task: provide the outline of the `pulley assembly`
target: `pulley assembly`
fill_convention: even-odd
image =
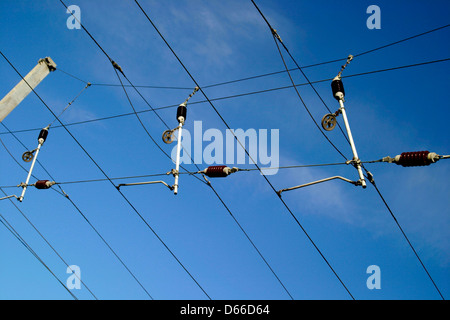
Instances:
[[[0,198],[2,200],[14,197],[19,201],[22,202],[24,198],[26,191],[28,187],[33,186],[37,189],[48,189],[52,187],[55,183],[54,181],[44,180],[39,180],[33,184],[29,184],[29,182],[39,153],[42,146],[46,140],[48,135],[49,129],[49,125],[40,131],[38,138],[38,145],[36,149],[30,151],[26,151],[22,156],[22,159],[26,162],[33,161],[30,168],[25,182],[21,182],[17,187],[22,187],[22,192],[20,196],[12,195]]]
[[[197,86],[194,90],[183,103],[178,106],[177,111],[176,118],[178,122],[178,126],[172,130],[168,130],[164,131],[162,135],[162,139],[164,143],[169,144],[173,142],[174,138],[174,132],[178,130],[177,142],[176,165],[175,169],[173,169],[167,174],[172,174],[175,180],[172,186],[163,181],[155,181],[131,183],[118,184],[117,189],[123,186],[130,186],[159,183],[163,184],[171,190],[173,190],[175,195],[178,193],[178,185],[179,175],[180,159],[181,147],[182,129],[184,124],[186,120],[187,112],[187,103],[190,98],[200,89]]]

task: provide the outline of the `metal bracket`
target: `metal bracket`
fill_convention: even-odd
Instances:
[[[11,195],[7,196],[0,198],[0,200],[4,200],[14,197],[19,200],[19,199],[20,198],[15,195]]]
[[[175,189],[174,188],[173,186],[169,186],[166,182],[162,181],[150,181],[148,182],[142,182],[132,183],[120,184],[115,187],[119,190],[120,190],[120,187],[125,186],[130,186],[143,185],[152,184],[161,183],[163,184],[171,190]]]
[[[334,176],[332,177],[323,179],[315,181],[297,186],[289,188],[282,189],[278,191],[277,192],[278,196],[281,197],[281,193],[287,191],[289,191],[305,187],[320,183],[336,179],[339,179],[350,183],[356,186],[361,185],[361,181],[353,181],[340,176]]]

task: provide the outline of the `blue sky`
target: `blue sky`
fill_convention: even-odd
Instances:
[[[288,299],[296,299],[441,299],[439,294],[371,184],[365,190],[338,180],[284,193],[282,198],[341,280],[341,283],[261,174],[253,170],[210,181],[236,220],[208,186],[188,174],[180,177],[180,192],[176,196],[161,184],[122,188],[123,196],[107,181],[60,184],[79,210],[58,192],[28,189],[24,202],[0,200],[0,213],[64,285],[68,277],[67,264],[80,266],[83,288],[70,291],[79,299],[105,299],[190,299]],[[226,99],[219,98],[292,85],[286,73],[207,88],[208,85],[285,70],[268,26],[250,1],[143,1],[139,2],[231,129],[279,129],[279,162],[280,166],[339,163],[344,160],[319,132],[292,87]],[[86,85],[62,71],[92,83],[60,118],[69,131],[110,178],[165,173],[175,167],[143,130],[120,86],[101,86],[97,84],[120,84],[109,61],[83,30],[67,29],[65,7],[58,1],[0,1],[1,50],[23,76],[43,57],[50,56],[58,66],[35,90],[57,115]],[[334,78],[349,54],[355,55],[448,24],[448,1],[354,1],[344,4],[333,1],[281,1],[261,0],[256,2],[298,63],[305,66],[337,59],[341,61],[303,69],[310,81]],[[410,151],[426,150],[450,155],[447,120],[449,61],[415,67],[345,78],[346,108],[360,158],[365,162]],[[137,88],[153,108],[162,108],[156,112],[172,128],[176,128],[176,106],[185,100],[196,86],[137,6],[131,1],[64,1],[68,5],[79,5],[83,24],[113,60],[117,62],[134,85],[183,88]],[[449,162],[442,160],[432,166],[408,168],[386,163],[366,164],[385,199],[443,296],[450,296],[449,181]],[[1,223],[0,299],[74,299],[53,276]],[[345,70],[343,76],[449,58],[449,27],[355,58]],[[54,124],[38,158],[57,183],[106,178],[65,129]],[[25,149],[6,127],[29,149],[36,148],[38,131],[55,119],[34,93],[29,95],[0,125],[0,139],[18,162],[29,168],[20,158]],[[357,180],[357,172],[352,166],[335,166],[282,169],[267,178],[276,190],[337,175]],[[194,121],[202,121],[203,130],[216,129],[225,134],[227,128],[200,91],[190,100],[185,128],[193,133]],[[165,145],[160,138],[166,127],[132,87],[126,90],[146,129],[169,155],[174,145]],[[26,173],[1,145],[0,150],[0,185],[7,194],[21,193],[15,186],[26,179]],[[310,86],[298,86],[298,90],[317,122],[328,112]],[[0,61],[0,97],[6,95],[21,79],[2,57]],[[366,7],[374,4],[381,8],[381,30],[368,30]],[[315,84],[315,88],[333,112],[339,108],[332,96],[329,80]],[[381,289],[368,290],[366,269],[373,264],[381,268]],[[337,128],[326,135],[350,160],[352,151]],[[39,164],[33,173],[41,179],[50,179]],[[307,82],[298,70],[291,73],[295,83]],[[125,114],[129,115],[80,124],[73,123]],[[124,179],[120,183],[148,181],[154,178]],[[155,177],[172,185],[173,176]],[[283,50],[288,67],[296,67]],[[237,221],[259,251],[260,255],[239,227]],[[190,172],[198,170],[192,164],[185,165]],[[242,168],[256,168],[249,160]],[[114,253],[91,227],[95,227]]]

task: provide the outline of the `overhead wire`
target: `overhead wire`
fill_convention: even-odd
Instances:
[[[76,100],[87,88],[91,86],[91,83],[88,82],[85,87],[81,90],[75,98],[68,103],[68,104],[59,114],[48,126],[49,127],[51,127],[55,121],[57,121],[67,110]]]
[[[320,127],[309,109],[306,104],[304,100],[300,94],[296,86],[290,73],[288,71],[288,75],[292,84],[292,85],[295,90],[297,95],[304,107],[307,112],[313,121],[318,130],[320,131],[323,136],[340,155],[345,159],[346,159],[346,157],[339,149],[328,137],[320,128]],[[286,70],[288,70],[285,60],[278,44],[278,40],[274,34],[273,38],[281,58],[284,66],[285,66]],[[309,80],[308,79],[308,84],[311,84]],[[272,28],[270,25],[269,23],[269,27]],[[266,21],[268,24],[267,20]]]
[[[64,284],[50,268],[25,240],[20,235],[8,221],[6,220],[4,216],[0,213],[0,221],[13,236],[32,254],[44,267],[58,282],[72,297],[74,300],[78,300],[77,296],[68,288]]]
[[[58,257],[66,266],[68,270],[73,271],[71,267],[62,256],[38,229],[35,225],[27,216],[17,205],[12,199],[9,199],[13,206],[19,211],[22,216],[28,223],[44,241],[48,246]],[[94,298],[96,300],[98,300],[97,296],[96,296],[85,282],[81,279],[77,273],[74,273],[75,277],[77,277],[80,282],[88,291]],[[6,194],[2,188],[0,186],[0,189],[5,196]]]

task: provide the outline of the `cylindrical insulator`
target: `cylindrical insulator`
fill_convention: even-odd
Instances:
[[[207,168],[204,172],[208,177],[227,177],[229,173],[229,170],[225,170],[230,168],[224,165],[219,165],[221,166],[211,166]]]
[[[44,143],[48,135],[48,130],[47,128],[43,128],[40,132],[39,137],[38,135],[38,140],[40,144]]]
[[[38,189],[48,189],[54,184],[51,181],[47,180],[40,180],[35,183],[35,187]]]
[[[430,165],[433,161],[428,157],[429,153],[429,151],[418,151],[414,152],[405,152],[401,154],[399,159],[396,163],[403,166],[403,167],[420,166],[426,166]]]
[[[181,115],[182,118],[183,117],[184,120],[186,120],[187,110],[186,106],[182,104],[182,105],[179,106],[177,110],[177,121]]]
[[[334,79],[331,84],[333,95],[336,100],[340,100],[344,98],[345,94],[345,92],[342,80],[338,79]]]

